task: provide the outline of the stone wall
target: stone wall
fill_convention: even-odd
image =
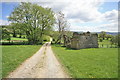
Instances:
[[[84,33],[78,34],[80,33],[74,32],[73,35],[72,39],[71,37],[70,48],[78,49],[89,48],[98,48],[98,34],[91,34],[90,32]]]

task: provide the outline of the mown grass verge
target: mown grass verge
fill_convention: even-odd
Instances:
[[[116,48],[93,48],[77,50],[68,49],[64,47],[62,47],[58,45],[52,45],[52,48],[55,54],[59,59],[60,61],[64,66],[67,70],[70,75],[74,78],[117,78],[118,76],[118,49]]]
[[[11,46],[7,45],[6,46],[2,46],[2,76],[3,78],[7,76],[10,72],[14,70],[24,61],[28,58],[32,56],[34,54],[40,49],[41,45],[9,45]]]
[[[24,41],[28,41],[28,39],[24,38],[20,38],[12,37],[11,40],[17,40],[21,41],[19,40]]]

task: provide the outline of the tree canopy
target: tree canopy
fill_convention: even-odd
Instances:
[[[44,8],[36,4],[22,2],[19,6],[14,9],[14,10],[11,14],[9,18],[10,21],[15,24],[19,25],[19,29],[25,32],[28,39],[29,43],[33,44],[40,43],[38,42],[42,43],[42,38],[44,34],[48,34],[48,33],[52,28],[52,27],[54,24],[55,20],[54,16],[54,12],[49,8]]]

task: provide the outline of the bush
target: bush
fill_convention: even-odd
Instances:
[[[50,41],[50,37],[45,35],[43,37],[43,41],[48,42]]]
[[[0,44],[5,45],[31,45],[27,42],[29,41],[18,42],[15,42],[11,41],[13,42],[3,42]]]
[[[100,38],[99,41],[102,42],[104,40]]]

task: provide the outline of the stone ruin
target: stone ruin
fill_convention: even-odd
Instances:
[[[69,48],[78,49],[91,48],[98,48],[98,34],[96,33],[89,33],[91,32],[82,33],[74,32],[72,38],[68,38],[65,34],[64,37],[64,46],[68,47]]]

